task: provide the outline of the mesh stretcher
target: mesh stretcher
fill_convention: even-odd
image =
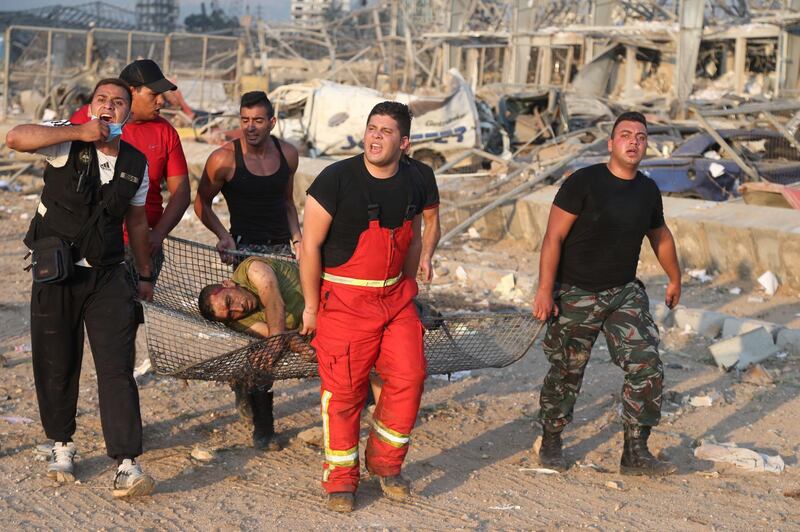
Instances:
[[[272,380],[317,377],[317,369],[313,354],[298,334],[291,332],[262,339],[232,330],[221,323],[211,322],[201,317],[197,305],[197,297],[203,287],[232,277],[233,267],[223,263],[214,247],[168,236],[164,243],[164,262],[156,284],[153,302],[144,304],[148,353],[156,373],[183,379],[194,379],[227,382],[244,382],[256,385]],[[449,374],[457,371],[505,367],[517,361],[529,350],[542,325],[528,313],[493,313],[485,312],[422,317],[426,330],[424,341],[429,374]],[[260,254],[230,252],[241,257]]]

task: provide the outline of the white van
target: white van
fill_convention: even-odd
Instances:
[[[278,118],[274,134],[299,146],[305,146],[312,157],[333,157],[357,154],[363,150],[362,140],[369,112],[378,103],[389,99],[408,104],[413,114],[411,133],[411,156],[436,168],[445,164],[453,155],[482,145],[478,114],[473,94],[469,86],[456,70],[450,70],[449,75],[450,92],[445,95],[426,96],[405,93],[385,94],[373,89],[318,80],[282,86],[268,94]]]

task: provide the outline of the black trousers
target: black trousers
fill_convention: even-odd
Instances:
[[[33,370],[41,420],[47,437],[56,441],[69,441],[76,430],[75,422],[84,340],[84,323],[87,331],[97,373],[101,422],[108,455],[113,458],[135,457],[142,453],[142,426],[137,385],[133,377],[133,354],[136,332],[133,297],[125,266],[121,265],[105,268],[75,267],[76,273],[71,279],[59,284],[33,284],[31,299],[31,331]]]

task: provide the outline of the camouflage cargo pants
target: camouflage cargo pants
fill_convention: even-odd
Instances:
[[[540,422],[549,431],[560,431],[572,420],[574,407],[592,348],[600,331],[605,335],[612,361],[626,372],[622,391],[624,424],[651,426],[659,424],[662,395],[663,367],[658,351],[659,338],[657,329],[650,314],[648,297],[640,281],[636,280],[621,286],[595,293],[564,284],[554,295],[560,314],[550,322],[543,344],[544,351],[551,365],[545,378],[540,397]]]

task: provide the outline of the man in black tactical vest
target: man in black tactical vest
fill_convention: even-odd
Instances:
[[[47,437],[55,441],[47,474],[59,482],[73,481],[76,446],[71,440],[76,428],[75,420],[84,338],[84,324],[89,338],[97,374],[100,415],[108,455],[119,462],[112,493],[116,498],[150,494],[156,484],[134,459],[142,453],[142,426],[137,385],[133,377],[133,353],[136,331],[134,296],[124,268],[123,220],[127,224],[129,239],[137,264],[139,298],[152,299],[152,274],[148,243],[148,228],[144,205],[148,187],[147,163],[144,155],[118,137],[130,111],[131,94],[127,83],[115,78],[100,80],[91,97],[91,121],[78,127],[65,122],[46,125],[19,125],[10,131],[5,140],[13,150],[43,154],[47,161],[40,203],[24,241],[32,253],[31,334],[34,378],[42,423]]]

